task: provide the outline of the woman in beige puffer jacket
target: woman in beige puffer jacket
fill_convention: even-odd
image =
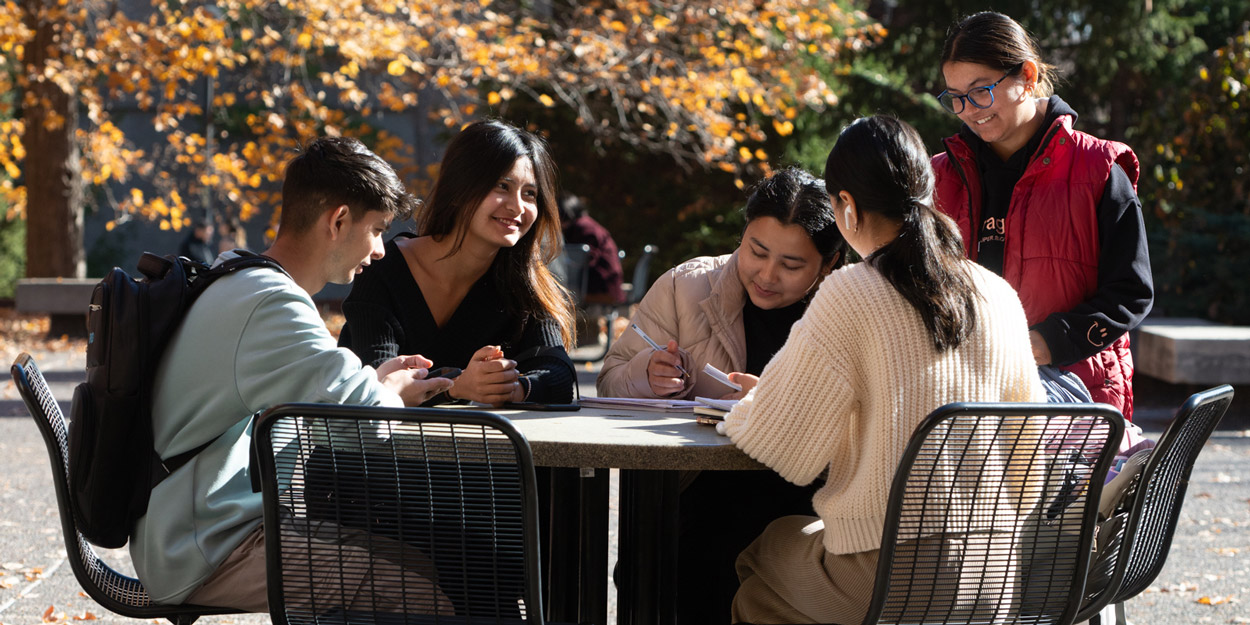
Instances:
[[[702,372],[709,363],[739,381],[756,377],[785,342],[792,324],[800,317],[823,277],[842,263],[845,243],[835,224],[833,208],[822,182],[801,169],[784,169],[759,183],[745,206],[746,225],[739,248],[730,255],[694,258],[666,272],[647,292],[631,320],[666,350],[654,350],[635,332],[626,332],[610,349],[596,383],[599,396],[651,398],[735,397],[736,392]],[[678,589],[678,622],[729,622],[729,607],[738,585],[733,560],[773,519],[790,514],[812,514],[812,487],[797,487],[769,471],[719,471],[683,474],[685,486],[680,500],[679,579],[690,581]]]
[[[646,293],[631,321],[668,350],[656,352],[635,332],[625,332],[609,351],[597,381],[597,393],[605,397],[670,398],[723,397],[732,390],[701,372],[706,363],[736,375],[756,375],[784,342],[791,324],[802,315],[808,299],[824,276],[843,263],[845,243],[834,225],[832,206],[820,180],[797,168],[787,168],[760,182],[745,206],[746,225],[740,246],[733,254],[692,259],[666,272]]]

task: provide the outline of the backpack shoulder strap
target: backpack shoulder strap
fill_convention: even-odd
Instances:
[[[186,464],[220,437],[220,435],[190,450],[163,460],[154,450],[152,456],[152,469],[150,473],[151,481],[149,490],[153,489],[172,473]]]
[[[285,274],[287,273],[280,263],[272,258],[261,254],[257,254],[243,250],[236,250],[239,256],[226,260],[210,269],[208,273],[218,275],[225,275],[236,271],[253,267],[264,266],[272,268]]]

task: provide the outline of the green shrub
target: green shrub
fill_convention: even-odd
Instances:
[[[1151,260],[1156,286],[1156,311],[1171,316],[1196,315],[1227,323],[1250,324],[1250,274],[1245,250],[1250,249],[1250,184],[1246,183],[1250,167],[1250,120],[1245,112],[1250,109],[1250,34],[1242,33],[1208,56],[1205,63],[1194,71],[1188,84],[1170,90],[1171,98],[1165,103],[1165,115],[1149,116],[1146,127],[1151,136],[1163,137],[1157,145],[1138,148],[1143,167],[1140,188],[1151,241]]]
[[[25,220],[15,219],[13,220],[0,220],[0,298],[14,298],[17,280],[25,275]]]

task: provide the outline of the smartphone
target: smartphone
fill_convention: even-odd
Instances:
[[[454,379],[462,373],[461,369],[454,367],[445,366],[430,370],[427,374],[426,379],[439,378]]]
[[[511,409],[537,411],[576,411],[580,410],[580,405],[575,403],[562,404],[530,402],[507,402],[502,407],[506,409]]]

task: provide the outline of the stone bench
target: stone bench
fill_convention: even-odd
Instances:
[[[95,287],[102,278],[24,278],[18,280],[15,295],[16,310],[21,313],[50,315],[50,327],[48,336],[53,338],[65,335],[78,337],[86,336],[86,313]],[[350,291],[350,285],[336,285],[330,284],[314,296],[314,302],[336,307]]]
[[[1225,325],[1194,318],[1150,318],[1140,326],[1134,339],[1134,359],[1136,372],[1171,383],[1211,385],[1224,384],[1250,384],[1250,327]]]
[[[36,314],[47,314],[50,318],[49,336],[59,336],[63,335],[82,336],[86,334],[86,315],[93,291],[101,279],[97,278],[76,279],[72,278],[26,278],[18,280],[15,296],[16,310],[23,313]]]

